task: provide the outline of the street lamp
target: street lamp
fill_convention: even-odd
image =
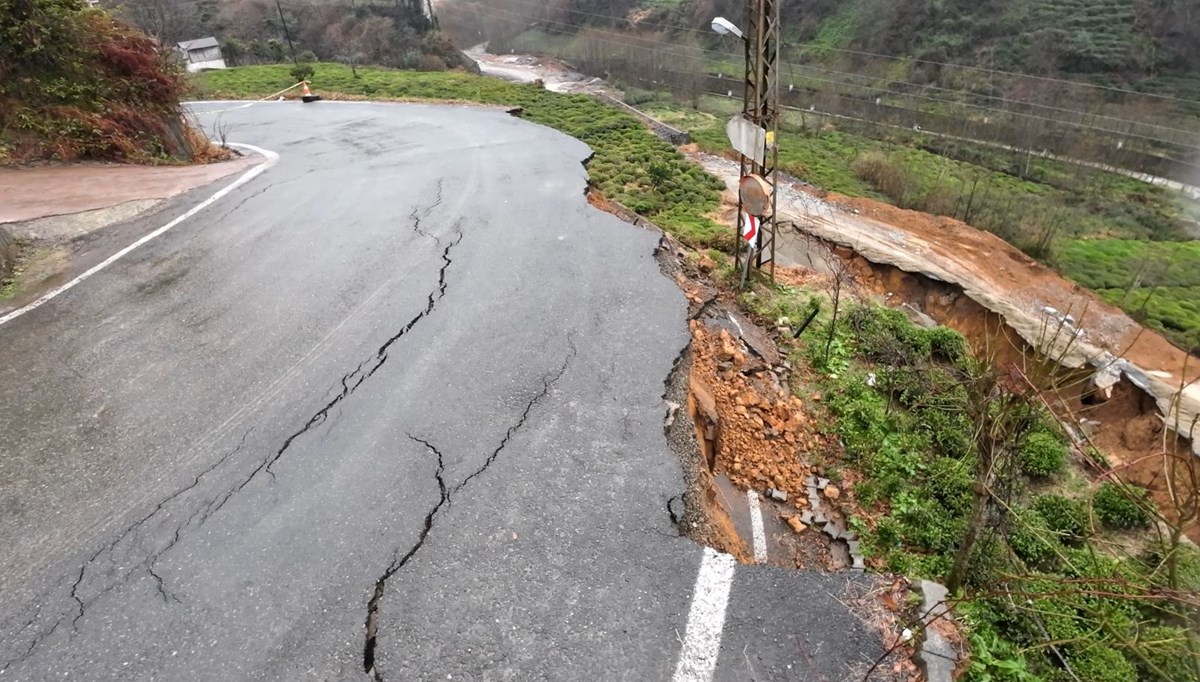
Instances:
[[[711,27],[714,32],[721,35],[733,35],[741,39],[745,39],[744,35],[740,29],[734,24],[728,20],[722,17],[717,17],[712,20]]]
[[[774,112],[777,95],[773,89],[777,82],[774,65],[777,46],[777,20],[772,24],[765,19],[776,9],[773,0],[754,0],[747,14],[747,20],[755,38],[754,46],[739,27],[724,17],[715,17],[711,23],[712,30],[719,35],[732,35],[742,40],[745,54],[745,84],[742,115],[731,120],[727,129],[733,148],[741,154],[736,234],[738,238],[734,252],[735,268],[742,269],[742,286],[748,280],[752,260],[757,257],[759,267],[770,261],[772,278],[774,273],[775,180],[773,170],[776,164],[774,144],[776,122]],[[741,241],[747,241],[744,264],[742,260]],[[769,248],[769,258],[764,258],[763,248]]]

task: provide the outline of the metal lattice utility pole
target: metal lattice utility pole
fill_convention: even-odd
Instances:
[[[741,179],[756,175],[770,186],[770,198],[764,214],[758,216],[760,232],[757,251],[752,241],[743,255],[742,239],[738,239],[735,251],[735,266],[748,273],[748,263],[744,264],[742,259],[753,260],[757,268],[769,267],[770,276],[774,279],[776,242],[776,170],[778,158],[777,141],[779,122],[778,74],[777,70],[780,36],[779,0],[747,0],[746,19],[743,40],[745,48],[745,84],[743,110],[744,118],[766,131],[761,163],[743,153],[741,164]],[[744,210],[746,185],[743,181],[739,193],[738,216],[738,235],[745,234],[747,215]]]

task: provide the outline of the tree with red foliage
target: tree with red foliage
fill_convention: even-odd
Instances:
[[[193,154],[179,104],[186,83],[172,53],[162,50],[152,39],[102,11],[87,9],[80,0],[0,0],[0,162],[51,158],[63,160],[94,158],[144,162],[190,159]]]

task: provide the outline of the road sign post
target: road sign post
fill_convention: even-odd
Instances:
[[[745,32],[743,39],[745,54],[745,84],[742,118],[747,124],[731,122],[728,128],[732,143],[742,153],[738,204],[739,234],[743,234],[748,199],[747,191],[763,189],[759,182],[768,185],[767,201],[757,207],[763,211],[754,215],[759,219],[759,249],[748,249],[745,258],[748,263],[752,258],[759,269],[769,264],[770,277],[774,279],[777,194],[775,190],[778,155],[776,143],[779,120],[778,96],[779,6],[782,0],[748,0]],[[735,251],[735,267],[741,267],[743,257],[740,241]],[[754,176],[758,181],[747,181]]]

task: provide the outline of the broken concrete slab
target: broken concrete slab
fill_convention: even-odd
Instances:
[[[4,279],[11,273],[17,258],[17,243],[14,237],[2,227],[0,227],[0,280]]]
[[[779,364],[781,359],[775,344],[767,335],[765,331],[736,311],[729,311],[728,313],[740,336],[751,352],[763,360],[770,368]]]
[[[766,491],[766,496],[770,499],[777,502],[785,502],[789,499],[787,493],[774,488],[771,488]]]
[[[933,624],[937,619],[950,619],[950,607],[947,603],[948,589],[939,583],[927,580],[920,580],[917,584],[917,588],[922,597],[921,618],[924,625],[924,637],[917,650],[916,659],[918,666],[929,682],[952,682],[959,658],[959,653],[954,646],[941,635]]]
[[[665,401],[668,409],[667,415],[664,421],[664,428],[670,428],[673,424],[677,413],[681,406],[681,404],[670,401]]]
[[[934,619],[940,618],[949,612],[950,607],[946,602],[948,595],[948,588],[938,583],[927,580],[920,580],[917,585],[922,598],[921,612],[923,621],[927,623]]]
[[[919,645],[915,656],[917,664],[927,682],[952,682],[959,658],[957,649],[933,629],[926,629],[925,638]]]

